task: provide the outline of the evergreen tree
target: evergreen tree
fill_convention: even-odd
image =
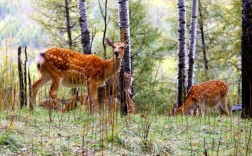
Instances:
[[[134,92],[134,101],[138,110],[149,110],[153,111],[164,112],[167,108],[167,96],[169,96],[171,92],[170,90],[171,86],[168,87],[165,85],[168,80],[164,80],[156,76],[160,71],[158,68],[163,59],[164,55],[167,55],[167,51],[173,49],[175,44],[163,36],[160,29],[153,26],[151,21],[148,17],[147,13],[149,8],[142,0],[135,0],[130,2],[130,13],[129,11],[130,19],[131,41],[132,45],[131,49],[132,59],[133,78]],[[152,109],[155,107],[157,109]]]
[[[79,16],[77,13],[77,5],[76,1],[66,0],[63,1],[59,0],[44,0],[42,1],[38,0],[34,0],[35,7],[37,12],[31,17],[36,21],[41,24],[46,33],[50,34],[52,39],[50,43],[47,44],[50,44],[57,45],[61,47],[67,47],[71,49],[74,49],[77,45],[79,34],[72,31],[79,29],[79,28],[77,24],[79,20]]]

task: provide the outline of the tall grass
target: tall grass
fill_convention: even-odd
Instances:
[[[213,116],[205,118],[203,117],[197,117],[179,116],[175,117],[159,115],[153,116],[148,114],[148,119],[142,115],[132,115],[122,118],[116,113],[111,116],[111,113],[105,111],[102,113],[95,113],[91,115],[86,111],[80,108],[71,112],[62,114],[52,111],[52,121],[48,116],[48,110],[41,108],[37,108],[31,112],[27,109],[12,112],[10,111],[5,111],[1,113],[0,120],[2,127],[0,131],[1,135],[13,138],[12,143],[1,142],[0,149],[1,155],[18,154],[31,155],[29,154],[42,155],[52,154],[75,155],[83,154],[92,155],[98,154],[105,155],[207,155],[248,155],[252,154],[251,141],[251,121],[240,119],[239,115],[228,117]],[[23,146],[13,146],[13,144],[21,145]]]

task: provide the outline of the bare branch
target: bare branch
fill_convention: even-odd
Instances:
[[[93,30],[92,28],[91,36],[91,40],[90,44],[91,42],[90,49],[91,51],[93,43],[96,33],[97,33],[96,26]]]
[[[103,8],[101,6],[100,0],[98,0],[98,1],[100,12],[104,20],[105,17]]]

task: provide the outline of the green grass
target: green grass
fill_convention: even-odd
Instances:
[[[47,109],[37,108],[30,113],[27,109],[11,111],[6,110],[0,113],[0,155],[53,155],[57,154],[70,155],[79,155],[82,153],[90,155],[170,155],[204,155],[205,152],[209,155],[252,155],[251,141],[252,137],[251,132],[251,121],[241,119],[238,114],[231,117],[210,116],[200,117],[176,116],[178,117],[171,116],[153,115],[144,116],[140,114],[123,117],[116,113],[105,113],[89,115],[85,110],[78,109],[69,113],[58,113],[53,111],[50,113]]]

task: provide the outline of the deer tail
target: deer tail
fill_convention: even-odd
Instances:
[[[37,68],[41,73],[41,69],[43,62],[44,64],[45,58],[44,60],[45,53],[40,53],[38,57],[36,58]]]

